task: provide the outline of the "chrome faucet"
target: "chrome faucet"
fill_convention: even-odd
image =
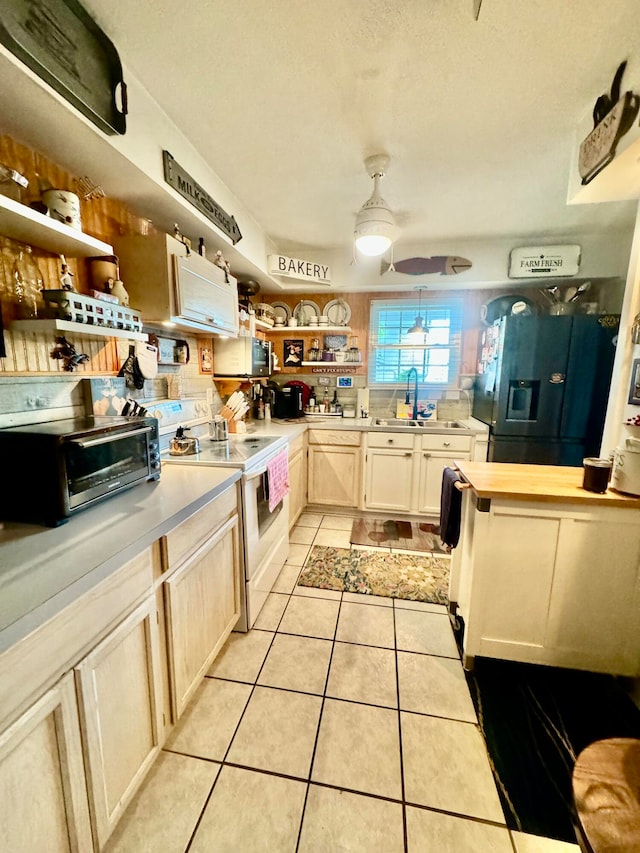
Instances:
[[[410,402],[410,393],[409,386],[411,375],[414,374],[414,395],[412,419],[417,421],[418,417],[418,370],[413,366],[408,372],[407,377],[407,387],[405,397],[405,403],[407,406]]]

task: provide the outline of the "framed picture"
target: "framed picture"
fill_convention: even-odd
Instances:
[[[213,349],[210,341],[198,342],[198,356],[199,372],[202,374],[212,374],[213,370]]]
[[[301,366],[304,359],[304,340],[295,340],[285,339],[283,344],[284,354],[284,366],[296,367]]]
[[[640,405],[640,359],[635,359],[632,367],[628,403],[634,405]]]

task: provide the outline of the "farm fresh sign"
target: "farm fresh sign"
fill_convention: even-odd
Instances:
[[[510,254],[509,278],[537,278],[571,276],[577,275],[579,269],[581,249],[579,245],[553,245],[555,246],[523,247],[513,249]]]
[[[330,266],[319,263],[302,260],[281,255],[269,255],[268,258],[270,274],[299,279],[324,284],[331,284]]]

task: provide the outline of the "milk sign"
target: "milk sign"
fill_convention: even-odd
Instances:
[[[581,247],[577,245],[553,245],[555,246],[522,247],[513,249],[510,254],[510,261],[508,274],[510,278],[551,278],[576,275],[579,270]]]

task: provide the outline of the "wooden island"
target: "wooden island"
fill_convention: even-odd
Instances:
[[[582,490],[582,468],[460,461],[455,464],[468,487],[463,490],[461,534],[458,546],[453,552],[450,588],[451,607],[464,619],[463,664],[470,670],[476,655],[630,676],[640,676],[640,500],[609,490],[602,496]]]

